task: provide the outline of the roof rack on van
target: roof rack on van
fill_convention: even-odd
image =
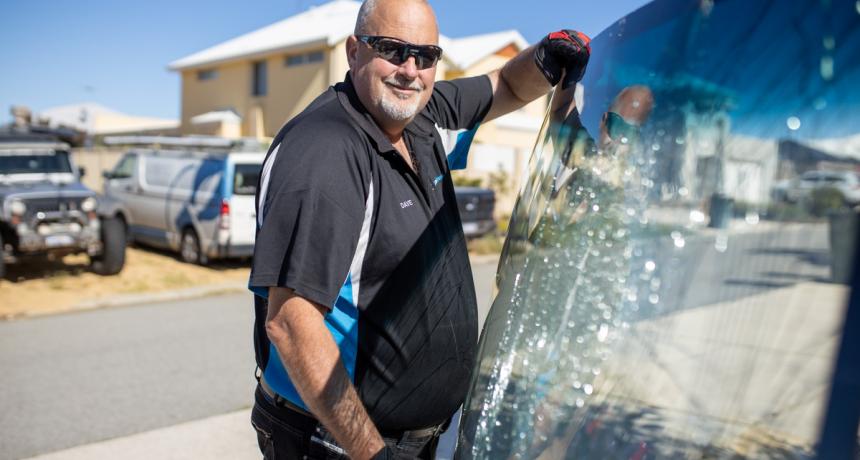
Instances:
[[[229,139],[212,136],[191,136],[181,137],[159,136],[109,136],[104,138],[104,143],[108,145],[145,146],[154,148],[169,147],[179,147],[187,149],[209,149],[229,151],[253,151],[266,150],[266,143],[253,138]]]

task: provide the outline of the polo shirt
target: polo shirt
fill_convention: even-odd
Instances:
[[[257,234],[249,286],[255,294],[255,345],[257,362],[268,384],[282,397],[306,409],[265,331],[268,287],[288,287],[301,297],[330,308],[324,320],[340,350],[342,361],[372,421],[382,431],[406,430],[432,426],[446,421],[464,400],[475,361],[478,329],[476,301],[469,260],[450,171],[465,166],[470,142],[492,103],[492,85],[486,76],[436,82],[428,104],[405,130],[404,138],[418,166],[417,174],[397,152],[359,100],[348,74],[345,80],[328,89],[279,131],[264,161],[257,196]]]

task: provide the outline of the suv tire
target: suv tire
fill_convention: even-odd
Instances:
[[[201,248],[200,240],[195,230],[191,228],[187,228],[183,231],[180,243],[180,258],[185,262],[200,265],[206,265],[208,261]]]
[[[101,236],[103,249],[101,255],[91,257],[91,268],[93,272],[105,276],[114,275],[120,272],[124,265],[126,249],[126,234],[125,225],[122,220],[116,217],[103,218],[101,224]]]

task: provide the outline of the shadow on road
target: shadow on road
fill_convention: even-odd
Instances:
[[[798,261],[817,266],[829,266],[830,262],[830,256],[829,251],[783,247],[773,247],[769,248],[760,248],[751,250],[749,254],[762,255],[791,256],[797,257]]]
[[[85,256],[68,256],[64,259],[44,257],[28,258],[22,259],[13,264],[7,264],[4,280],[14,283],[27,281],[35,279],[43,279],[62,278],[74,276],[90,272],[89,265],[89,259]]]

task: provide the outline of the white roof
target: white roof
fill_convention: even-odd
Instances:
[[[819,150],[837,157],[846,158],[856,160],[860,160],[860,133],[845,137],[830,139],[806,140],[798,141],[800,143]]]
[[[232,110],[222,110],[218,111],[211,111],[192,117],[190,120],[192,124],[203,124],[217,122],[229,123],[230,122],[236,123],[241,122],[242,118],[237,113]]]
[[[169,64],[169,69],[175,71],[202,67],[229,61],[291,50],[297,50],[324,45],[330,48],[346,39],[353,31],[361,2],[350,0],[334,0],[278,22],[174,61]],[[501,32],[453,39],[440,35],[440,45],[444,51],[444,58],[456,68],[465,69],[479,60],[513,43],[523,50],[529,45],[519,32],[514,29]]]
[[[142,117],[125,114],[93,102],[67,105],[49,108],[41,111],[37,114],[37,118],[48,120],[48,124],[53,127],[64,126],[95,134],[106,134],[112,132],[121,132],[133,130],[167,129],[176,128],[179,124],[176,120],[151,117]]]
[[[466,69],[485,57],[502,49],[511,44],[515,45],[521,50],[528,47],[528,43],[522,35],[516,30],[507,30],[499,32],[465,37],[457,39],[451,39],[444,37],[440,37],[440,45],[450,60],[460,69]]]
[[[353,31],[361,2],[349,0],[336,0],[325,4],[311,8],[307,11],[177,60],[169,64],[170,70],[179,70],[213,64],[249,56],[267,54],[272,52],[305,47],[312,44],[324,44],[330,47],[347,38]]]

